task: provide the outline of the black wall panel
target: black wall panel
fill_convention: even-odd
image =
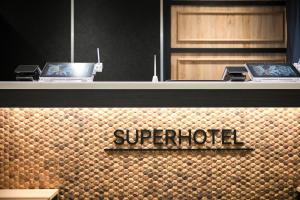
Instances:
[[[36,64],[43,65],[47,61],[70,61],[70,0],[1,0],[0,3],[0,81],[14,80],[14,70],[17,65],[22,64]]]
[[[104,64],[104,72],[97,75],[96,80],[113,81],[151,81],[153,74],[153,53],[159,54],[159,49],[160,43],[159,39],[160,33],[160,4],[159,0],[128,0],[124,1],[120,0],[75,0],[75,62],[96,62],[97,58],[96,53],[96,47],[100,48],[102,60]]]
[[[287,3],[287,11],[288,31],[288,59],[290,63],[294,63],[299,61],[300,57],[300,1],[298,0],[288,0]]]

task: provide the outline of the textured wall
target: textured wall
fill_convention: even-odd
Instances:
[[[129,0],[125,1],[115,0],[75,0],[75,62],[97,62],[96,48],[99,47],[101,52],[101,58],[104,64],[104,72],[96,75],[95,80],[102,81],[151,81],[153,74],[153,54],[159,54],[160,50],[160,4],[159,0]],[[21,64],[37,64],[44,68],[45,62],[70,62],[71,28],[71,0],[0,0],[0,63],[1,67],[0,80],[5,81],[15,80],[14,69]]]
[[[75,62],[97,62],[96,48],[100,47],[101,58],[104,64],[104,68],[103,72],[96,75],[95,80],[102,81],[152,81],[153,72],[153,54],[159,55],[160,51],[160,0],[122,0],[75,0]],[[157,66],[159,68],[159,57]]]
[[[267,108],[259,109],[250,108],[228,109],[215,108],[211,109],[189,109],[185,108],[177,109],[104,109],[0,109],[0,188],[60,188],[61,199],[183,199],[277,199],[282,200],[294,199],[295,194],[294,189],[300,182],[300,160],[299,156],[300,148],[299,132],[300,128],[300,109]],[[105,152],[104,149],[114,147],[113,140],[113,131],[120,128],[144,129],[163,128],[183,129],[210,128],[234,128],[238,130],[239,139],[245,142],[246,147],[256,148],[254,152],[139,152]],[[150,148],[149,143],[142,148]]]
[[[0,64],[1,66],[0,81],[10,81],[15,80],[14,69],[21,64],[34,64],[42,66],[47,62],[63,62],[70,61],[70,18],[71,14],[70,7],[70,0],[0,0],[0,7]]]

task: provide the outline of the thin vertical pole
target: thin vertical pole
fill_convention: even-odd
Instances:
[[[71,62],[74,63],[74,41],[75,43],[74,38],[74,0],[71,0]]]
[[[164,80],[164,0],[160,0],[160,81],[163,82]]]
[[[156,69],[157,65],[156,67],[157,59],[155,54],[154,57],[154,76],[157,76],[157,71]]]

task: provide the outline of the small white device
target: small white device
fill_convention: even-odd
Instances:
[[[154,83],[158,83],[159,81],[158,82],[157,69],[157,65],[156,67],[157,62],[156,55],[154,55],[154,75],[152,79],[153,84]]]
[[[299,63],[294,63],[294,65],[300,73],[300,58],[298,62]]]
[[[98,72],[102,72],[103,70],[103,63],[101,63],[100,59],[100,55],[99,48],[97,48],[97,51],[98,63],[97,62],[94,66],[94,74],[96,74]]]

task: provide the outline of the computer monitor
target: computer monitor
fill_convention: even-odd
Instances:
[[[266,64],[260,63],[250,63],[246,64],[246,67],[253,82],[254,81],[300,81],[300,74],[298,70],[292,65],[288,64],[282,64],[270,63]]]
[[[40,77],[40,81],[43,82],[64,81],[75,81],[88,82],[92,82],[94,78],[94,73],[95,75],[94,68],[95,64],[93,63],[46,63],[45,67],[44,68]]]

